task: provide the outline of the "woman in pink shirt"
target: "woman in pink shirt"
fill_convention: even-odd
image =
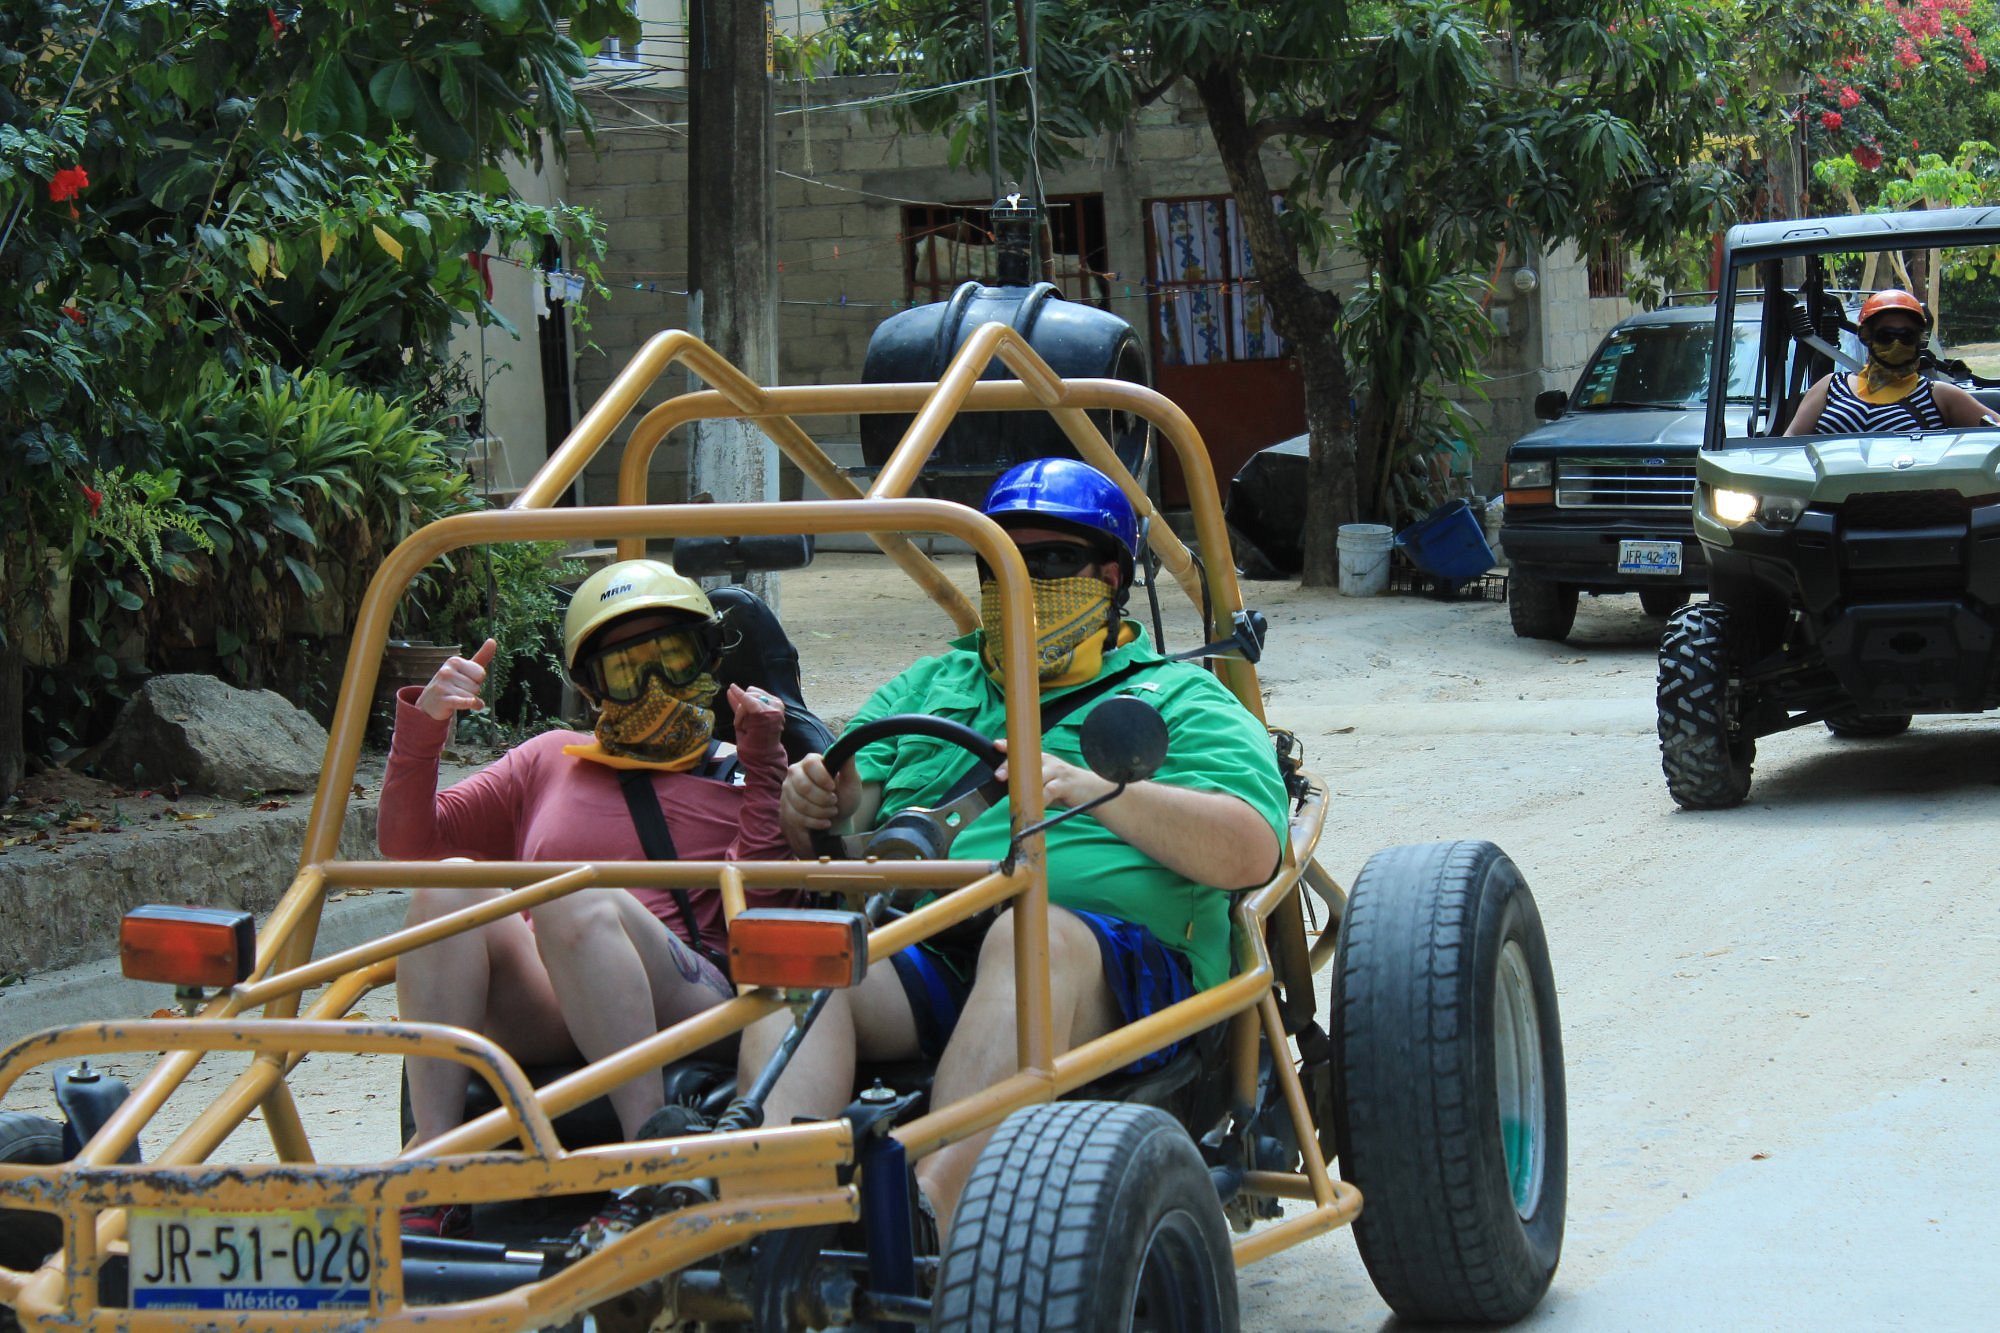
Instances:
[[[427,685],[401,691],[379,813],[378,844],[383,855],[400,859],[595,861],[647,859],[622,774],[645,773],[681,860],[776,859],[790,855],[778,819],[778,794],[787,764],[780,738],[785,706],[762,692],[731,686],[741,785],[697,773],[710,753],[717,618],[698,586],[659,561],[639,560],[609,565],[579,587],[565,620],[565,663],[579,691],[600,710],[594,734],[555,730],[535,736],[454,787],[437,791],[438,759],[452,714],[482,707],[481,690],[497,645],[489,639],[471,658],[453,657]],[[524,1065],[600,1059],[733,995],[718,965],[727,947],[718,893],[587,889],[407,955],[397,972],[401,1017],[483,1031]],[[417,1142],[434,1137],[463,1121],[464,1069],[446,1062],[411,1058],[407,1071]],[[614,1089],[609,1095],[628,1140],[646,1137],[645,1124],[663,1105],[661,1079],[648,1073]],[[413,925],[461,909],[492,890],[421,889],[414,896],[407,919]],[[404,1230],[458,1236],[469,1232],[469,1209],[408,1210]]]

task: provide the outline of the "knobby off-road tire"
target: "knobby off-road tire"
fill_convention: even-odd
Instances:
[[[1639,595],[1642,611],[1649,617],[1666,617],[1687,603],[1689,596],[1688,590],[1681,588],[1655,588],[1640,590]]]
[[[1355,1230],[1360,1254],[1381,1297],[1401,1318],[1420,1321],[1503,1322],[1526,1316],[1546,1291],[1560,1258],[1566,1211],[1566,1100],[1556,993],[1539,912],[1515,864],[1490,842],[1466,841],[1395,847],[1371,856],[1355,883],[1339,931],[1335,971],[1335,1111],[1342,1172],[1364,1195]]]
[[[62,1225],[56,1216],[39,1212],[0,1208],[0,1266],[21,1270],[37,1269],[48,1255],[62,1246]],[[63,1125],[55,1120],[26,1113],[0,1112],[0,1164],[50,1166],[63,1161]],[[12,1310],[0,1304],[0,1333],[15,1333],[20,1327]]]
[[[1658,731],[1663,769],[1671,797],[1683,808],[1702,810],[1727,808],[1741,803],[1750,788],[1755,750],[1754,738],[1733,731],[1727,694],[1731,665],[1728,615],[1722,607],[1709,603],[1687,606],[1670,618],[1660,645],[1657,684]]]
[[[1912,714],[1867,716],[1856,714],[1845,714],[1827,718],[1825,725],[1833,735],[1847,739],[1872,739],[1892,737],[1907,732],[1913,721]]]
[[[1512,627],[1518,637],[1559,641],[1565,639],[1573,627],[1580,593],[1574,585],[1564,585],[1516,571],[1510,574],[1508,582],[1508,606]]]
[[[946,1238],[930,1328],[951,1333],[1115,1333],[1126,1329],[1227,1333],[1238,1328],[1237,1290],[1228,1228],[1208,1170],[1184,1129],[1165,1112],[1144,1106],[1097,1102],[1066,1102],[1023,1109],[1004,1121],[978,1159]]]

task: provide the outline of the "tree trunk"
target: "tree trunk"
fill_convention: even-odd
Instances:
[[[778,383],[772,201],[775,163],[770,128],[773,94],[768,67],[767,6],[698,0],[687,10],[693,53],[690,64],[690,165],[689,206],[690,324],[697,335],[761,386]],[[727,420],[696,423],[688,477],[689,496],[705,493],[718,502],[768,502],[779,498],[779,465],[775,446],[750,422]],[[776,610],[779,602],[777,576],[758,571],[744,582]]]
[[[9,799],[18,788],[25,772],[25,745],[23,731],[23,698],[24,660],[14,636],[7,636],[5,642],[0,642],[0,803]]]
[[[1273,192],[1246,114],[1244,93],[1233,71],[1217,67],[1191,80],[1202,102],[1245,231],[1260,288],[1271,307],[1274,326],[1300,361],[1304,387],[1305,413],[1310,439],[1302,583],[1309,587],[1334,586],[1338,575],[1335,534],[1339,525],[1354,521],[1358,510],[1350,380],[1336,335],[1341,309],[1339,296],[1313,288],[1300,270],[1298,246],[1280,226],[1271,202]]]

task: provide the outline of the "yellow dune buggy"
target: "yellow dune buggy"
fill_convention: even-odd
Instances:
[[[1564,1081],[1554,985],[1537,908],[1513,862],[1489,842],[1439,843],[1377,852],[1346,892],[1314,860],[1329,802],[1286,732],[1271,733],[1294,798],[1289,844],[1270,882],[1233,896],[1233,973],[1223,984],[1061,1054],[1051,1035],[1042,793],[1038,697],[1026,689],[1036,636],[1026,567],[999,527],[970,507],[910,493],[957,412],[1041,412],[1149,518],[1154,507],[1101,428],[1109,413],[1146,422],[1179,456],[1202,562],[1162,520],[1146,524],[1149,583],[1177,582],[1197,608],[1208,667],[1259,717],[1262,620],[1242,604],[1208,457],[1186,416],[1158,393],[1118,379],[1060,379],[1017,332],[996,322],[976,329],[936,382],[763,389],[685,332],[653,338],[510,508],[434,522],[391,553],[362,603],[296,880],[259,931],[227,911],[146,908],[124,923],[127,972],[181,986],[191,1017],[49,1029],[0,1052],[0,1100],[28,1072],[119,1052],[163,1053],[127,1099],[74,1100],[68,1124],[0,1112],[0,1308],[27,1329],[682,1328],[1235,1329],[1236,1269],[1350,1222],[1372,1280],[1397,1314],[1418,1320],[1509,1321],[1530,1311],[1550,1282],[1561,1250],[1566,1176]],[[900,845],[804,861],[454,864],[339,860],[338,838],[392,608],[424,566],[461,546],[508,540],[589,539],[638,557],[649,539],[721,540],[746,567],[763,537],[866,533],[965,630],[978,614],[908,533],[958,538],[993,569],[1004,599],[1012,848],[1001,862],[901,858]],[[848,1112],[824,1123],[758,1126],[758,1107],[787,1051],[730,1101],[717,1131],[649,1142],[566,1145],[554,1122],[643,1071],[676,1069],[763,1016],[789,1008],[803,1027],[819,995],[890,955],[1002,904],[1015,911],[1018,1073],[962,1102],[929,1105],[926,1070],[865,1072]],[[606,1059],[538,1086],[489,1039],[452,1028],[362,1019],[356,1007],[410,949],[558,897],[614,885],[722,894],[738,996]],[[490,1089],[494,1108],[442,1137],[367,1165],[320,1164],[286,1079],[302,1057],[386,1051],[456,1061]],[[649,456],[675,426],[710,418],[747,419],[832,499],[778,504],[653,505],[645,494]],[[397,1218],[406,1204],[529,1202],[588,1208],[612,1190],[653,1201],[637,1224],[581,1250],[403,1236]],[[322,903],[341,889],[426,885],[508,888],[510,893],[314,962]],[[913,1219],[911,1163],[943,1145],[995,1126],[949,1235],[927,1245]],[[795,420],[846,413],[909,415],[911,424],[864,494]],[[631,424],[615,507],[552,507],[653,384],[678,363],[712,387],[674,397]],[[249,1069],[151,1161],[136,1160],[140,1131],[197,1063],[213,1052],[252,1052]],[[218,1146],[253,1113],[268,1127],[276,1163],[213,1161]],[[800,890],[833,907],[743,914],[748,890]],[[1145,776],[1129,736],[1102,745],[1114,782]],[[1185,1038],[1183,1054],[1146,1076],[1118,1071]],[[1322,1024],[1315,975],[1331,966],[1331,1002]],[[1308,929],[1308,896],[1324,905],[1324,926]],[[1014,378],[982,379],[996,357]]]

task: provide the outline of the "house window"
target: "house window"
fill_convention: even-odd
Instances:
[[[1152,278],[1156,360],[1162,367],[1273,359],[1289,354],[1273,325],[1269,306],[1254,279],[1254,267],[1234,199],[1226,195],[1151,200],[1148,205],[1148,262]]]
[[[1587,261],[1588,290],[1590,298],[1611,298],[1624,296],[1627,288],[1624,249],[1614,241],[1597,246],[1591,251]]]
[[[996,260],[988,202],[983,202],[904,206],[902,231],[907,297],[915,303],[942,301],[967,280],[991,285],[995,278]],[[1109,309],[1110,291],[1102,195],[1070,195],[1049,198],[1042,235],[1044,258],[1043,275],[1068,299]]]

